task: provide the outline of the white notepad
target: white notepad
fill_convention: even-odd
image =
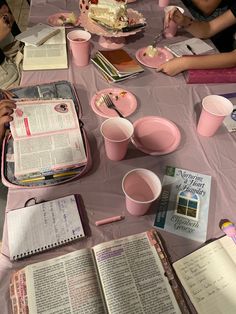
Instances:
[[[7,212],[7,220],[8,236],[10,256],[10,260],[15,260],[19,259],[48,250],[49,249],[62,245],[85,236],[79,212],[78,201],[75,195],[71,195],[65,197],[50,201],[45,202],[31,206],[18,209]]]
[[[212,47],[204,41],[198,38],[192,38],[187,40],[171,44],[166,45],[165,48],[166,48],[176,56],[179,57],[185,55],[194,55],[192,54],[200,55],[208,53],[214,49],[213,47]],[[188,46],[189,46],[191,50],[189,50]]]

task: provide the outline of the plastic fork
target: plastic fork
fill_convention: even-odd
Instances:
[[[105,94],[107,95],[103,95],[103,97],[102,95],[104,102],[109,109],[111,109],[115,110],[120,117],[124,118],[124,117],[120,112],[112,101],[109,95]]]
[[[164,32],[166,28],[166,27],[162,29],[161,32],[160,32],[155,36],[153,41],[151,45],[154,49],[155,48],[159,40],[161,40],[163,36]]]

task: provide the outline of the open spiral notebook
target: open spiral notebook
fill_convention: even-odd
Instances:
[[[7,212],[7,220],[8,236],[10,256],[10,260],[16,260],[24,258],[31,255],[40,253],[86,236],[85,235],[80,215],[79,195],[71,195],[50,201],[39,203],[31,206],[25,207]]]

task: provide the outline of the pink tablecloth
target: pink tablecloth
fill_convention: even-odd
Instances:
[[[138,105],[137,110],[128,118],[133,122],[143,116],[156,115],[169,119],[176,123],[181,132],[181,144],[175,152],[164,156],[150,156],[138,151],[131,143],[126,157],[123,161],[115,162],[109,161],[105,155],[103,142],[99,128],[104,119],[93,112],[90,105],[90,100],[96,91],[110,87],[98,73],[94,66],[90,64],[84,68],[78,68],[70,61],[70,66],[68,70],[43,71],[23,72],[22,85],[29,85],[65,79],[74,84],[81,102],[83,114],[82,119],[89,136],[92,151],[93,167],[89,173],[79,181],[57,187],[34,189],[9,189],[7,204],[7,210],[22,207],[27,199],[35,196],[39,200],[53,199],[67,194],[80,193],[83,200],[87,219],[86,226],[88,238],[68,246],[42,254],[20,262],[11,263],[7,257],[8,249],[6,228],[4,232],[3,247],[4,255],[0,255],[0,306],[2,314],[11,313],[8,288],[10,275],[14,270],[34,262],[42,260],[87,246],[91,246],[97,243],[147,230],[153,226],[156,204],[155,202],[148,214],[142,217],[135,217],[128,214],[125,208],[124,197],[121,187],[122,178],[127,171],[138,167],[147,168],[155,172],[162,180],[166,165],[171,165],[211,175],[212,179],[212,184],[208,231],[208,239],[223,235],[218,225],[221,218],[228,218],[235,222],[234,208],[236,201],[235,191],[236,185],[236,165],[235,160],[236,140],[236,133],[230,133],[222,126],[214,137],[206,138],[197,135],[196,128],[202,98],[207,95],[235,92],[235,84],[187,85],[183,73],[173,78],[167,76],[152,69],[146,68],[144,73],[133,79],[116,85],[130,91],[137,97]],[[143,13],[147,19],[148,25],[144,32],[127,38],[125,49],[134,55],[136,50],[147,45],[152,41],[154,35],[162,28],[163,11],[159,9],[156,0],[138,0],[129,6]],[[30,24],[41,21],[45,22],[48,15],[59,11],[72,10],[78,12],[78,2],[68,1],[66,6],[66,1],[33,1],[30,14]],[[173,262],[202,245],[200,244],[165,232],[161,232]],[[123,221],[98,227],[95,226],[95,221],[109,216],[125,214]],[[93,47],[92,53],[98,49],[98,36],[93,33],[92,38]],[[177,40],[186,38],[186,33],[179,31]],[[163,45],[170,40],[162,41]]]

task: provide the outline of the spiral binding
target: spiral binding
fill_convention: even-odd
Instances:
[[[44,246],[44,247],[39,248],[29,251],[19,254],[13,256],[13,260],[15,261],[24,258],[29,257],[33,255],[38,254],[42,252],[44,252],[54,248],[59,247],[63,245],[66,245],[84,236],[81,234],[78,235],[67,239],[62,240],[58,242],[49,244]]]

